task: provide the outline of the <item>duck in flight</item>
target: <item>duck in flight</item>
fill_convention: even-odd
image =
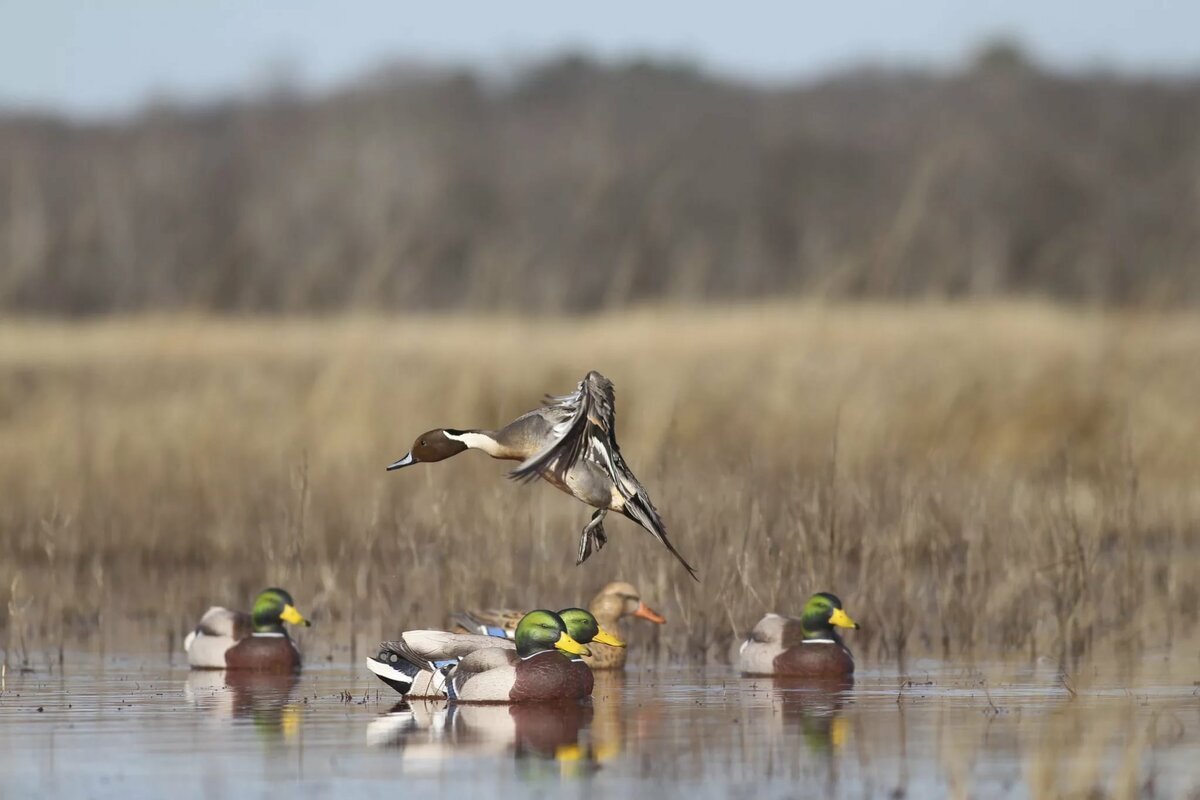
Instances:
[[[390,471],[415,464],[440,461],[469,449],[481,450],[494,458],[522,462],[509,474],[514,480],[527,481],[540,477],[566,493],[597,509],[580,535],[577,564],[582,564],[592,553],[602,548],[608,540],[602,522],[609,511],[619,512],[644,528],[670,551],[696,581],[700,578],[667,538],[665,527],[647,492],[622,459],[615,435],[615,397],[612,382],[594,370],[586,375],[573,393],[558,397],[548,396],[543,406],[524,414],[498,430],[435,429],[419,435],[408,454],[386,467]]]

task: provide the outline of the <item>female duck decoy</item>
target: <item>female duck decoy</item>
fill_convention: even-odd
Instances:
[[[590,695],[592,683],[590,672],[584,664],[572,661],[570,657],[589,654],[588,648],[571,635],[563,618],[551,611],[535,610],[524,616],[518,625],[514,642],[472,634],[455,634],[436,631],[408,631],[398,641],[381,643],[378,657],[367,659],[367,666],[375,675],[401,693],[411,696],[435,696],[463,702],[519,702],[581,699]]]
[[[297,610],[289,593],[279,588],[269,588],[257,596],[251,613],[238,612],[215,606],[206,611],[195,629],[185,638],[184,645],[192,669],[242,669],[275,672],[293,672],[299,670],[301,662],[298,649],[283,627],[283,622],[307,626],[311,624]]]
[[[588,609],[602,630],[615,632],[617,637],[623,639],[624,633],[620,620],[628,616],[641,618],[657,624],[665,623],[665,618],[643,603],[636,588],[627,582],[613,582],[604,586],[589,603]],[[485,609],[459,612],[451,616],[450,623],[469,633],[512,638],[517,624],[525,612],[507,609]],[[592,670],[605,669],[621,669],[625,666],[627,651],[624,645],[614,646],[598,637],[590,646],[593,655],[582,658]],[[576,639],[583,641],[569,625],[569,630]]]
[[[741,646],[739,656],[739,669],[745,675],[781,675],[820,679],[845,678],[854,675],[854,662],[851,654],[836,631],[836,627],[855,629],[859,627],[846,613],[840,600],[830,593],[823,592],[813,595],[807,602],[799,620],[770,613],[761,619]]]
[[[497,431],[438,428],[418,436],[408,454],[386,467],[390,471],[415,464],[440,461],[469,449],[482,450],[493,458],[522,461],[509,475],[516,480],[531,480],[540,477],[579,500],[598,509],[581,533],[577,565],[608,542],[602,523],[608,511],[617,511],[642,526],[671,552],[697,581],[698,575],[667,538],[665,527],[647,492],[622,459],[615,435],[615,398],[612,382],[596,371],[590,371],[571,395],[547,398],[543,407],[527,412]]]

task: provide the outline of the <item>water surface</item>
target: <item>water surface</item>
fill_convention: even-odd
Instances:
[[[1200,700],[1187,663],[1140,664],[1137,677],[1093,667],[1065,679],[1053,669],[988,663],[968,668],[936,662],[861,670],[855,685],[806,685],[771,679],[742,679],[729,669],[631,670],[624,674],[599,676],[593,703],[584,706],[447,708],[440,703],[405,702],[360,669],[316,667],[295,678],[190,672],[149,656],[68,656],[63,671],[8,672],[0,689],[0,787],[2,796],[161,797],[258,797],[282,791],[293,797],[331,797],[354,791],[438,791],[454,796],[560,796],[819,797],[1037,797],[1102,789],[1112,795],[1177,797],[1200,790]]]

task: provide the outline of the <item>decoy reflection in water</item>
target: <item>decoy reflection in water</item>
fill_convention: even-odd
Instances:
[[[610,380],[593,370],[582,379],[573,393],[558,397],[547,397],[544,406],[527,412],[498,430],[437,428],[419,435],[406,455],[386,467],[391,471],[416,464],[441,461],[470,449],[480,450],[494,458],[522,462],[509,475],[518,480],[531,480],[540,477],[575,498],[597,509],[581,533],[576,564],[582,564],[592,553],[601,549],[609,539],[602,524],[608,511],[619,512],[642,527],[670,551],[694,579],[699,580],[695,569],[684,559],[667,537],[665,525],[644,487],[623,460],[615,435],[615,394]]]
[[[238,670],[221,671],[211,670],[200,670],[189,673],[185,685],[185,696],[191,704],[208,712],[217,720],[250,721],[260,732],[288,737],[297,733],[303,713],[294,701],[293,693],[299,682],[299,676],[294,673],[275,673]]]
[[[835,754],[845,745],[848,735],[848,724],[843,711],[854,683],[852,678],[800,678],[789,676],[774,676],[772,680],[774,697],[780,709],[780,718],[786,731],[800,733],[810,750],[816,753]]]
[[[510,754],[519,759],[553,760],[567,762],[591,761],[587,730],[591,723],[593,712],[589,705],[576,703],[540,703],[505,705],[465,705],[440,702],[402,702],[367,725],[367,740],[369,745],[395,748],[403,751],[406,758],[432,763],[466,757],[484,757]]]

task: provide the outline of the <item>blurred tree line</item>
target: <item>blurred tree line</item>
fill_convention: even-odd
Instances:
[[[688,303],[790,295],[849,297],[1040,295],[1089,304],[1196,305],[1200,291],[1200,79],[1132,79],[1101,72],[1070,76],[1045,73],[1011,46],[997,43],[957,73],[860,69],[797,86],[769,87],[730,82],[682,64],[635,62],[612,65],[569,56],[538,64],[503,82],[467,73],[394,66],[321,98],[285,89],[202,107],[156,105],[128,119],[97,123],[12,113],[0,117],[0,309],[73,315],[136,310],[284,311],[453,309],[592,310],[651,300]]]

